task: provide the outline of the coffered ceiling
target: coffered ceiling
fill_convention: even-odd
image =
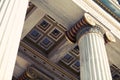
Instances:
[[[31,0],[31,2],[27,12],[23,32],[19,49],[18,56],[16,63],[14,74],[14,76],[18,78],[19,77],[21,76],[30,69],[34,70],[35,72],[41,75],[46,79],[47,78],[49,78],[49,80],[53,80],[53,78],[57,80],[67,80],[75,80],[79,79],[79,74],[80,70],[79,65],[80,67],[79,57],[80,55],[78,46],[75,45],[77,44],[70,44],[65,37],[65,31],[69,29],[71,27],[78,21],[80,20],[80,19],[83,15],[85,11],[84,11],[80,8],[71,0]],[[115,67],[112,67],[114,76],[116,74],[119,76],[119,73],[115,73],[114,74],[114,70],[119,70],[120,66],[119,60],[120,53],[120,49],[119,51],[120,45],[120,40],[116,38],[117,42],[115,43],[110,43],[106,44],[107,51],[110,62],[111,65]],[[33,66],[31,68],[31,65],[35,65]],[[117,66],[119,68],[114,68]],[[47,73],[49,74],[45,74],[45,72]],[[64,46],[63,47],[63,48],[60,47]],[[56,75],[56,77],[53,76]],[[62,49],[64,48],[65,50]],[[71,76],[70,78],[68,77]]]

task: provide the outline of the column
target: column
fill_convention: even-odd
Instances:
[[[91,16],[87,13],[85,13],[82,19],[78,22],[69,30],[66,33],[66,35],[67,39],[73,43],[76,43],[77,42],[79,47],[80,57],[80,74],[81,80],[112,80],[110,69],[109,65],[106,51],[105,47],[105,43],[107,43],[109,41],[114,41],[114,40],[113,35],[111,38],[111,35],[106,34],[104,30],[96,25],[96,23],[94,23],[92,19],[93,19],[92,16]],[[103,40],[106,39],[108,40]],[[113,40],[111,40],[112,38]]]
[[[24,21],[27,8],[28,2],[28,0],[1,0],[0,3],[0,74],[1,72],[0,76],[0,80],[12,80],[12,76],[13,72],[16,59],[18,49],[19,45],[19,43],[22,31]]]
[[[79,31],[77,35],[78,39],[78,43],[80,51],[80,59],[81,67],[80,65],[81,75],[81,80],[112,80],[111,75],[110,69],[109,65],[106,51],[105,46],[103,35],[101,33],[99,28],[97,27],[93,27],[90,26],[83,28],[80,32]]]

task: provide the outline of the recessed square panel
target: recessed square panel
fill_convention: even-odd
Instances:
[[[79,52],[79,48],[80,47],[76,46],[74,48],[75,51]]]
[[[112,78],[115,80],[120,80],[120,74],[118,73],[117,73],[113,75],[112,74]]]
[[[38,45],[42,47],[42,48],[46,50],[50,49],[50,47],[52,47],[54,43],[49,37],[44,37],[39,43],[38,41]]]
[[[77,57],[79,54],[79,46],[77,45],[72,49],[72,53],[74,53]]]
[[[44,32],[48,31],[52,25],[48,20],[44,19],[40,21],[36,26],[41,30]]]
[[[36,42],[44,35],[37,29],[35,28],[33,29],[28,33],[27,38],[28,38],[34,42]]]
[[[75,60],[75,57],[74,56],[70,54],[66,54],[61,60],[62,62],[68,65],[73,61]]]
[[[71,68],[77,72],[80,72],[80,64],[79,60],[75,61],[71,66]]]
[[[56,41],[62,37],[63,36],[63,32],[58,28],[57,29],[56,27],[52,29],[48,35],[53,39]]]

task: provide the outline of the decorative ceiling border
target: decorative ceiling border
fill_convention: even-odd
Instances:
[[[70,74],[68,73],[60,67],[55,64],[54,64],[47,59],[47,58],[40,54],[38,54],[40,53],[36,51],[26,44],[27,43],[21,42],[20,45],[24,47],[26,50],[27,52],[27,50],[31,52],[32,52],[32,54],[37,56],[38,57],[43,61],[45,62],[43,63],[48,63],[46,64],[52,67],[56,70],[57,73],[61,73],[59,75],[63,76],[70,79],[71,80],[77,80],[77,78],[76,78]]]

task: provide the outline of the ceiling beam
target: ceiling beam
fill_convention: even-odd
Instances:
[[[53,18],[58,22],[67,28],[69,28],[73,25],[79,20],[80,20],[80,19],[83,15],[84,11],[77,6],[74,2],[71,1],[73,0],[31,0],[31,2],[39,8],[43,10],[49,15]]]
[[[21,39],[23,39],[32,28],[45,16],[45,12],[42,10],[37,8],[37,9],[34,10],[31,14],[31,16],[30,14],[28,18],[27,16],[27,19],[25,21],[22,34]]]

